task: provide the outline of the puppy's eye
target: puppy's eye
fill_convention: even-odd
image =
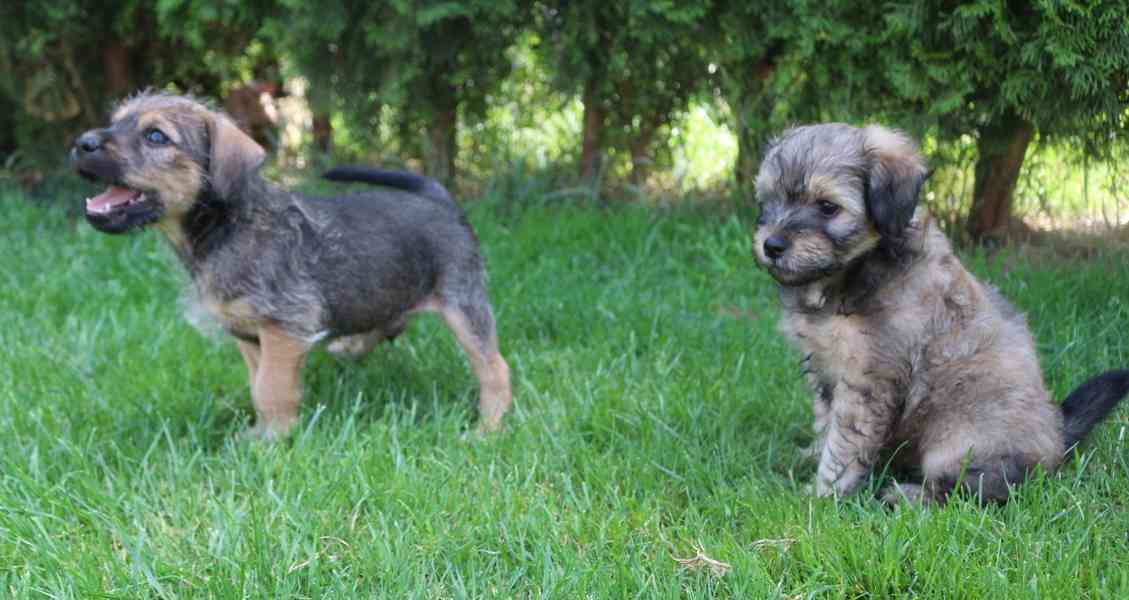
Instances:
[[[838,213],[840,209],[839,205],[833,203],[826,200],[820,200],[817,204],[818,209],[821,214],[826,217],[833,217]]]
[[[154,128],[149,128],[144,134],[145,140],[151,144],[159,146],[166,145],[171,141],[161,130]]]

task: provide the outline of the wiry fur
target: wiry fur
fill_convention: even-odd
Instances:
[[[254,433],[269,436],[285,434],[296,419],[298,372],[311,345],[328,339],[330,350],[363,355],[378,341],[399,335],[412,315],[425,310],[439,312],[463,345],[481,385],[481,429],[496,429],[510,402],[508,366],[498,352],[494,320],[485,287],[485,274],[476,238],[462,211],[438,183],[416,175],[354,168],[336,173],[337,180],[364,180],[389,186],[383,189],[334,198],[314,198],[281,189],[258,174],[266,153],[225,116],[188,97],[157,93],[133,96],[116,109],[111,126],[88,132],[78,139],[74,153],[77,170],[87,178],[141,193],[135,202],[87,212],[93,226],[115,234],[153,224],[167,236],[188,272],[202,307],[239,340],[249,372],[259,423]],[[158,128],[169,142],[156,143],[148,138]]]
[[[854,493],[876,466],[889,465],[898,482],[886,490],[886,498],[942,502],[959,485],[986,501],[1006,501],[1010,486],[1019,483],[1037,466],[1050,472],[1060,465],[1068,445],[1080,440],[1129,390],[1129,372],[1111,372],[1093,379],[1069,397],[1066,413],[1052,402],[1044,386],[1033,340],[1023,317],[992,288],[981,283],[961,265],[941,231],[916,204],[926,170],[913,142],[903,135],[884,128],[830,124],[793,128],[774,141],[765,155],[756,183],[763,215],[754,240],[757,258],[781,284],[780,295],[785,311],[780,330],[809,358],[805,361],[815,396],[813,403],[817,440],[809,452],[820,458],[813,490],[820,495]]]

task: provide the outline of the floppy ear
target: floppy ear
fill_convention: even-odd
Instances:
[[[865,151],[868,162],[866,197],[867,212],[876,229],[883,238],[898,238],[911,221],[917,205],[921,188],[927,176],[927,170],[914,142],[902,133],[875,125],[865,127]]]
[[[265,150],[240,129],[227,117],[221,114],[212,113],[208,120],[208,130],[210,145],[208,174],[212,190],[221,198],[229,198],[246,179],[262,165],[265,159]]]

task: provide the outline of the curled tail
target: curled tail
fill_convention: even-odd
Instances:
[[[322,176],[327,180],[339,182],[358,182],[389,187],[419,194],[426,197],[446,203],[455,204],[446,188],[433,179],[408,172],[384,170],[360,166],[343,166],[333,168],[325,172]]]
[[[1064,433],[1066,449],[1071,450],[1089,433],[1091,429],[1112,411],[1129,390],[1129,370],[1118,370],[1107,372],[1088,380],[1072,392],[1064,401],[1061,408],[1064,416]]]

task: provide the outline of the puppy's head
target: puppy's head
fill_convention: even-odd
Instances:
[[[240,185],[261,166],[266,152],[227,117],[188,97],[158,93],[138,95],[123,102],[115,111],[110,126],[85,132],[73,143],[72,160],[78,173],[89,180],[109,185],[106,191],[86,201],[86,217],[94,227],[107,233],[121,233],[166,220],[178,220],[205,196],[221,202],[235,198]]]
[[[754,239],[755,256],[782,286],[797,286],[815,282],[841,271],[857,258],[878,247],[897,248],[913,216],[926,169],[914,143],[903,134],[878,126],[858,128],[842,124],[823,124],[789,129],[773,142],[764,157],[755,184],[762,213]]]

